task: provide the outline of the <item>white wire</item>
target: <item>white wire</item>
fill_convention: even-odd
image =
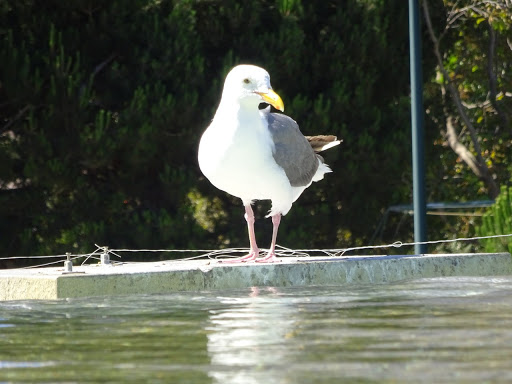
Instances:
[[[122,258],[118,253],[136,253],[151,252],[174,253],[200,253],[199,255],[183,258],[170,260],[173,261],[185,261],[206,258],[218,260],[221,257],[234,257],[232,253],[247,253],[249,248],[205,249],[110,249],[104,246],[99,246],[95,244],[97,248],[94,252],[85,254],[74,254],[35,256],[17,256],[0,258],[0,260],[29,259],[52,258],[65,258],[70,257],[70,261],[83,257],[87,258],[82,262],[82,266],[89,258],[98,259],[98,255],[106,253]],[[348,252],[359,250],[394,248],[400,248],[404,246],[425,245],[431,244],[450,243],[462,241],[469,241],[499,238],[512,237],[512,234],[504,234],[500,235],[480,236],[474,237],[442,240],[435,240],[420,242],[405,242],[398,241],[390,244],[331,249],[292,249],[276,245],[276,256],[281,257],[309,257],[320,254],[330,257],[338,257],[343,256]],[[35,268],[60,263],[64,260],[57,260],[57,261],[25,267],[22,269]],[[365,256],[372,257],[372,255],[366,255]],[[375,257],[381,257],[380,255]]]
[[[33,266],[20,267],[22,268],[20,269],[29,269],[42,267],[56,264],[61,263],[62,263],[62,260],[57,260],[59,261],[55,261],[37,265]],[[75,257],[70,257],[70,261],[72,261],[81,257],[84,257],[82,256],[77,256]],[[95,259],[99,259],[100,258],[94,257]]]
[[[53,255],[33,256],[18,256],[4,257],[0,258],[0,260],[5,260],[24,259],[28,259],[47,258],[61,258],[65,257],[69,255],[65,254],[63,255]],[[68,256],[73,257],[77,256],[77,257],[90,255],[88,254],[81,255],[77,254],[69,254],[71,255]]]

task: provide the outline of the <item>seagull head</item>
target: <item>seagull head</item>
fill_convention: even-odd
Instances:
[[[273,91],[270,82],[270,77],[267,71],[257,66],[251,65],[238,65],[231,70],[228,74],[225,81],[222,98],[229,102],[235,101],[242,105],[258,105],[263,102],[270,104],[280,111],[284,111],[284,105],[279,95]]]

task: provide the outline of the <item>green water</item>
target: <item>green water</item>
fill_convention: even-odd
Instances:
[[[0,382],[21,382],[220,383],[266,384],[281,383],[512,383],[512,277],[427,279],[388,285],[292,288],[257,288],[234,291],[182,293],[177,294],[47,301],[21,301],[0,303]]]

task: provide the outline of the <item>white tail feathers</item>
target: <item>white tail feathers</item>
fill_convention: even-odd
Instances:
[[[322,180],[324,178],[324,174],[332,172],[331,168],[328,165],[324,163],[319,159],[319,166],[314,176],[313,177],[312,181],[315,182]]]
[[[340,144],[343,141],[341,140],[336,140],[322,146],[318,151],[323,151],[336,146]]]
[[[336,136],[332,135],[319,135],[315,136],[306,136],[306,138],[315,152],[316,153],[320,152],[338,145],[342,142],[342,140],[338,140]]]

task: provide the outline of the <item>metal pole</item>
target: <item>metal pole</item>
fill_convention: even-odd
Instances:
[[[422,66],[420,28],[419,0],[409,0],[409,28],[410,50],[410,70],[411,92],[411,109],[412,143],[413,181],[414,234],[414,242],[423,242],[427,240],[426,233],[426,215],[425,182],[424,147],[423,108]],[[423,254],[427,253],[427,248],[426,244],[415,244],[415,254]]]

